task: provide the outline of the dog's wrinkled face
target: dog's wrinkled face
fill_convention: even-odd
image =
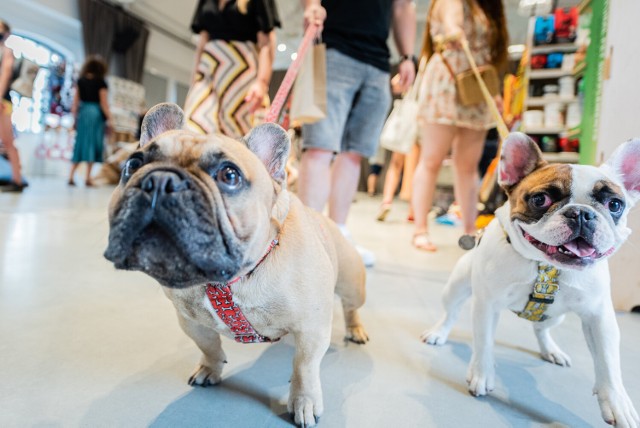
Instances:
[[[499,168],[499,181],[508,193],[511,208],[510,217],[516,235],[510,237],[520,242],[519,248],[524,248],[528,257],[535,260],[546,261],[560,267],[581,269],[607,257],[615,252],[631,232],[626,223],[627,213],[640,194],[640,139],[623,144],[607,163],[599,168],[583,165],[549,165],[544,161],[536,144],[523,134],[514,133],[505,141]]]
[[[164,104],[155,107],[145,117],[140,149],[131,155],[124,166],[120,183],[111,200],[109,245],[104,255],[118,268],[143,271],[168,287],[184,287],[213,281],[222,282],[244,273],[254,265],[264,252],[274,225],[284,220],[286,200],[284,165],[288,154],[289,141],[285,131],[275,125],[264,125],[254,130],[243,143],[220,135],[200,136],[180,129],[184,119],[178,106]]]

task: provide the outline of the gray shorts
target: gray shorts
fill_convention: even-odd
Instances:
[[[389,82],[389,74],[373,66],[354,59],[334,49],[328,49],[326,57],[327,79],[327,117],[319,122],[303,126],[303,149],[314,148],[335,152],[355,152],[367,158],[373,156],[377,150],[380,134],[389,110],[391,102]]]

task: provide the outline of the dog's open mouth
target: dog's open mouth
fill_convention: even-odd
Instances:
[[[523,235],[528,242],[551,258],[556,259],[561,262],[576,263],[585,264],[590,263],[600,258],[610,255],[614,251],[614,247],[603,253],[599,253],[588,241],[580,236],[561,245],[555,246],[543,243],[535,238],[527,232],[523,230]]]

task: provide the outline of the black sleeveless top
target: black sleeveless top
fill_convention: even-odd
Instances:
[[[257,32],[269,33],[276,27],[280,27],[280,21],[274,0],[249,0],[247,14],[242,14],[238,9],[236,0],[229,0],[221,11],[218,6],[219,0],[199,0],[190,29],[195,33],[200,33],[203,29],[208,32],[211,40],[240,41],[248,41],[257,42]]]

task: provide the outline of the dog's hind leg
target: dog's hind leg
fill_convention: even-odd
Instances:
[[[544,321],[534,323],[534,329],[539,345],[542,359],[561,366],[571,366],[571,360],[569,356],[561,350],[550,335],[550,330],[564,320],[565,316],[561,314],[561,316],[550,318]]]
[[[472,292],[471,285],[471,259],[468,252],[458,263],[454,269],[443,291],[443,304],[445,309],[445,313],[435,326],[424,331],[421,336],[422,341],[431,345],[443,345],[447,341],[449,333],[456,321],[463,303],[470,297]]]
[[[197,385],[202,386],[215,385],[221,381],[221,375],[223,367],[226,362],[226,357],[221,345],[221,341],[219,333],[212,329],[201,325],[190,319],[178,314],[179,323],[183,330],[196,344],[203,354],[199,363],[194,370],[188,381],[189,385]]]
[[[364,268],[360,262],[358,253],[354,250],[349,253],[341,255],[344,258],[340,260],[340,268],[338,275],[335,293],[340,297],[343,308],[346,330],[345,339],[355,343],[362,344],[367,342],[369,338],[362,324],[357,310],[364,304],[366,293],[365,289],[366,275]],[[345,260],[346,257],[352,257],[353,263],[349,262],[348,258]]]

